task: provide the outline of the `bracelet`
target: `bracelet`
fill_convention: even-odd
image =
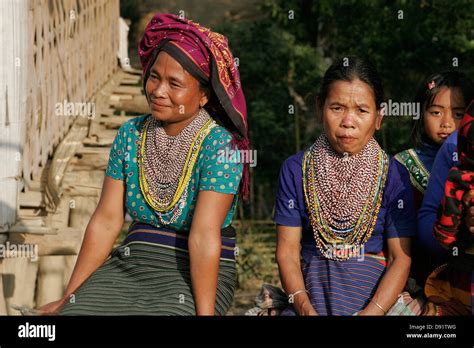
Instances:
[[[384,314],[384,316],[387,312],[384,308],[373,299],[371,299],[371,302],[375,304],[379,309],[381,309]]]
[[[293,300],[296,295],[304,292],[309,293],[306,289],[301,289],[294,292],[295,293],[291,293],[288,295],[289,299],[288,302],[291,303],[293,303]]]

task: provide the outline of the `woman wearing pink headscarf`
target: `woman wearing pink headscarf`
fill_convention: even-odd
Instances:
[[[59,313],[64,315],[225,315],[232,303],[236,280],[235,255],[235,232],[230,225],[236,208],[239,192],[245,197],[248,191],[247,168],[237,160],[235,151],[248,149],[246,106],[239,75],[225,37],[189,20],[168,14],[156,14],[148,25],[140,42],[138,50],[143,68],[143,80],[145,92],[150,108],[150,114],[135,118],[122,125],[112,146],[101,198],[88,226],[77,262],[63,298],[42,308],[45,313]],[[124,221],[126,211],[134,220],[122,245],[110,252]]]

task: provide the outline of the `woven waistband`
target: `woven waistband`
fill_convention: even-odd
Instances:
[[[371,258],[376,260],[384,266],[386,267],[387,265],[387,259],[386,254],[383,250],[377,253],[368,252],[360,253],[361,252],[346,260],[356,260],[360,261],[362,259],[366,257]],[[321,258],[327,258],[322,255],[321,254],[315,244],[303,243],[301,245],[302,247],[301,252],[304,253],[309,253],[314,256]]]
[[[189,252],[188,247],[188,235],[186,234],[179,233],[174,230],[166,228],[153,226],[148,224],[140,223],[133,223],[130,227],[127,235],[122,244],[125,245],[132,242],[142,242],[156,244],[174,248],[182,251]],[[221,259],[235,261],[235,239],[221,236]]]

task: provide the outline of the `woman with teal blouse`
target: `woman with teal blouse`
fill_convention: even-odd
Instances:
[[[80,253],[63,298],[40,308],[45,313],[67,315],[225,315],[232,303],[236,280],[235,249],[235,232],[231,225],[239,195],[246,197],[248,193],[248,166],[240,163],[237,151],[248,150],[246,107],[239,74],[225,37],[189,20],[166,14],[156,14],[148,25],[138,47],[143,69],[143,84],[151,113],[132,119],[121,126],[112,145],[101,198],[86,230]],[[124,222],[125,213],[129,214],[133,221],[122,244],[116,250],[112,248]]]
[[[228,149],[230,155],[233,151],[229,145],[232,139],[231,134],[223,127],[216,125],[202,143],[200,152],[191,174],[191,178],[187,186],[187,198],[179,218],[172,223],[168,217],[156,214],[150,206],[146,204],[145,199],[140,189],[138,177],[138,161],[136,157],[127,162],[125,158],[127,152],[136,153],[140,134],[145,120],[152,116],[146,115],[129,121],[122,125],[112,146],[110,159],[106,175],[118,180],[125,180],[127,193],[125,199],[127,211],[134,221],[144,222],[159,227],[166,227],[181,231],[189,230],[194,212],[198,191],[214,191],[234,195],[232,205],[226,216],[222,228],[228,227],[232,220],[238,199],[238,191],[243,167],[242,163],[218,163],[219,157]]]

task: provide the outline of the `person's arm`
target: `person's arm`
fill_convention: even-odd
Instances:
[[[277,226],[277,238],[276,259],[279,269],[281,283],[286,293],[290,295],[299,292],[292,297],[293,307],[298,314],[303,316],[308,315],[317,315],[306,292],[304,279],[301,267],[301,241],[303,230],[301,213],[304,203],[301,198],[302,196],[302,173],[301,164],[303,153],[301,152],[286,160],[282,165],[279,176],[278,187],[275,204],[275,212],[273,218]]]
[[[410,246],[411,238],[388,238],[387,241],[388,250],[387,269],[372,299],[366,307],[366,308],[359,313],[359,315],[384,315],[385,313],[375,303],[381,306],[387,312],[395,302],[398,296],[402,291],[407,281],[411,265]]]
[[[291,294],[299,290],[305,290],[305,286],[300,261],[300,242],[302,231],[302,227],[293,227],[277,225],[278,238],[277,239],[276,258],[279,270],[281,282],[286,293]],[[317,315],[306,292],[302,291],[297,294],[293,297],[293,306],[297,313],[302,316],[311,315]]]
[[[232,204],[234,198],[234,194],[227,194],[211,191],[200,191],[197,200],[189,237],[188,244],[190,259],[190,266],[192,286],[196,311],[196,315],[215,315],[215,307],[219,266],[221,250],[221,227]]]
[[[442,248],[434,237],[433,233],[433,229],[437,216],[438,209],[444,193],[444,187],[449,171],[455,164],[457,159],[456,156],[457,132],[454,132],[445,142],[438,151],[432,168],[428,185],[424,195],[422,205],[418,213],[418,240],[422,246],[433,254],[446,254],[446,249]]]
[[[107,258],[122,227],[124,220],[124,196],[125,186],[124,182],[120,180],[116,180],[106,176],[104,180],[101,196],[98,205],[87,226],[81,248],[72,274],[64,295],[61,299],[41,307],[40,310],[46,314],[56,313],[69,299],[74,292]]]

